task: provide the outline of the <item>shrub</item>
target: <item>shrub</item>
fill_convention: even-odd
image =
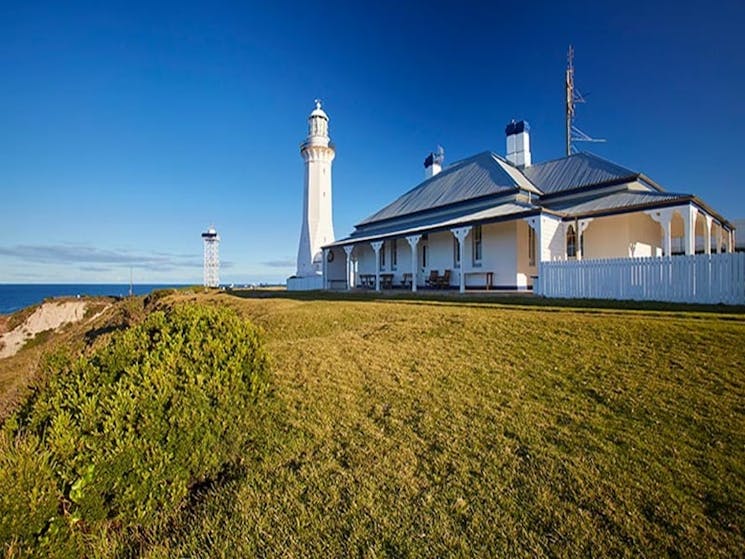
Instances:
[[[58,505],[60,496],[52,465],[51,453],[41,445],[37,437],[33,435],[21,436],[11,440],[7,433],[0,433],[0,522],[0,538],[20,551],[27,547],[29,543],[37,543],[41,549],[49,542],[51,536],[56,533],[61,520],[58,516]]]
[[[195,305],[187,305],[153,313],[141,323],[114,336],[110,344],[52,377],[31,402],[6,423],[0,445],[4,471],[37,471],[37,483],[27,478],[24,486],[0,500],[0,517],[12,516],[17,520],[0,522],[0,539],[40,543],[62,514],[67,522],[63,526],[71,540],[77,533],[101,529],[102,525],[145,531],[158,528],[177,514],[192,487],[213,479],[240,461],[256,424],[251,408],[267,383],[267,360],[256,329],[230,311]],[[0,482],[10,482],[5,472]]]
[[[166,288],[162,289],[154,290],[147,295],[144,300],[144,306],[147,308],[152,308],[155,304],[163,299],[176,293],[178,290],[171,288]]]
[[[54,328],[38,331],[33,337],[27,338],[23,345],[22,349],[27,349],[38,346],[48,341],[54,332]]]

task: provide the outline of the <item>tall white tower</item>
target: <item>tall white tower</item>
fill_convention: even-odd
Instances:
[[[316,106],[308,118],[308,135],[301,146],[301,154],[305,163],[303,219],[298,252],[296,277],[304,277],[319,276],[322,272],[322,246],[335,241],[332,219],[332,182],[331,178],[332,162],[335,156],[335,151],[328,134],[328,117],[321,107],[321,100],[315,100]]]
[[[204,286],[211,287],[219,287],[219,248],[220,238],[213,225],[209,229],[201,234],[204,242],[204,261],[203,265],[204,281]]]

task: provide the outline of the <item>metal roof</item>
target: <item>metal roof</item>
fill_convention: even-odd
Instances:
[[[542,163],[534,164],[522,170],[526,177],[539,189],[547,195],[625,179],[631,180],[639,176],[639,173],[623,167],[587,152],[581,152],[567,157]]]
[[[358,224],[352,235],[328,245],[330,247],[447,229],[466,224],[514,219],[541,212],[555,214],[565,219],[583,216],[615,214],[693,202],[728,227],[732,225],[691,194],[668,193],[642,174],[586,152],[520,169],[491,152],[484,152],[453,164],[400,197],[392,203]],[[531,200],[529,195],[520,195],[520,191],[539,194]],[[638,190],[639,186],[650,190]]]
[[[540,204],[547,209],[566,214],[568,216],[576,216],[607,211],[612,211],[645,206],[654,206],[662,203],[667,204],[674,201],[686,202],[691,199],[692,195],[674,193],[647,191],[639,191],[623,190],[599,196],[588,197],[558,202],[544,202]]]
[[[487,151],[452,164],[433,177],[428,179],[373,215],[360,222],[358,226],[420,212],[486,196],[515,191],[521,188],[539,193],[532,184],[519,175],[514,168],[493,153]]]
[[[461,225],[477,222],[482,222],[498,221],[506,218],[513,219],[522,214],[541,211],[539,207],[529,203],[515,202],[506,202],[489,208],[453,215],[425,218],[415,223],[409,221],[402,225],[378,228],[373,232],[362,232],[358,231],[347,237],[328,244],[324,248],[353,244],[387,238],[399,237],[427,232],[447,229]]]

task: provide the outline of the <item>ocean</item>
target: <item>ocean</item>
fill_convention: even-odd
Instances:
[[[130,288],[129,284],[0,284],[0,314],[9,314],[28,306],[38,303],[47,298],[51,297],[87,295],[96,296],[127,296]],[[132,291],[136,295],[143,295],[157,289],[180,287],[185,285],[163,284],[135,284]]]

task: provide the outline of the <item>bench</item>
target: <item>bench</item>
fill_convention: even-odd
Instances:
[[[467,282],[469,276],[485,276],[484,281],[484,288],[490,291],[493,287],[493,277],[494,273],[491,271],[472,271],[468,272],[464,272],[464,277],[466,286],[468,287],[468,280]]]

